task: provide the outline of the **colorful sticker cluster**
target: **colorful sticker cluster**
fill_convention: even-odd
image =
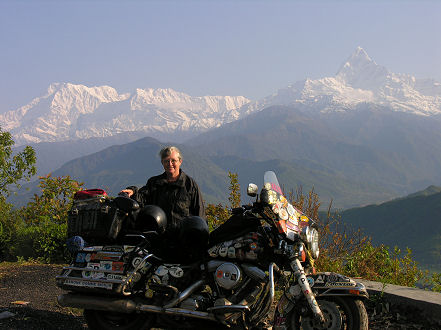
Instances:
[[[279,220],[276,224],[278,228],[280,233],[285,233],[289,239],[294,240],[296,235],[301,231],[301,227],[308,225],[309,219],[291,204],[288,201],[281,193],[280,189],[276,190],[273,184],[266,183],[265,188],[273,190],[266,191],[266,198],[269,204],[272,205],[272,211],[277,215]]]
[[[155,283],[161,284],[168,285],[171,277],[175,278],[179,278],[183,277],[184,273],[184,270],[178,265],[160,265],[156,270],[153,276],[152,277],[152,281]]]
[[[236,258],[240,260],[248,259],[249,260],[257,260],[257,253],[263,249],[259,247],[258,242],[258,233],[251,233],[250,236],[241,237],[234,240],[223,242],[214,246],[208,250],[209,255],[214,258],[219,256],[226,258]]]

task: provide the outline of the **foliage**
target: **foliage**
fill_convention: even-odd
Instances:
[[[9,254],[9,249],[14,243],[17,230],[21,222],[18,212],[14,210],[11,204],[7,203],[5,197],[0,196],[0,260],[3,260],[7,258]]]
[[[229,171],[228,176],[230,180],[229,190],[230,192],[228,200],[229,200],[231,209],[232,208],[236,208],[241,206],[241,199],[240,186],[238,182],[238,175],[237,173],[233,173]]]
[[[428,287],[433,291],[437,292],[441,292],[441,273],[433,273],[426,281],[426,287]]]
[[[220,204],[214,205],[216,204],[208,204],[206,207],[206,217],[209,227],[210,231],[217,227],[221,224],[225,222],[230,216],[231,215],[229,209],[225,206],[219,203]]]
[[[31,201],[24,207],[17,211],[10,210],[10,216],[13,212],[15,217],[10,217],[8,222],[2,221],[3,224],[7,224],[8,231],[4,235],[8,240],[8,244],[3,247],[3,258],[11,260],[14,258],[30,259],[34,259],[45,262],[64,262],[67,255],[65,242],[67,234],[67,214],[72,204],[73,194],[81,188],[82,183],[79,183],[68,176],[64,177],[53,177],[49,174],[40,178],[39,188],[42,190],[40,195],[35,194]]]
[[[412,258],[410,248],[406,252],[401,258],[401,251],[396,246],[392,253],[386,245],[374,246],[369,240],[359,251],[348,257],[343,269],[346,275],[354,277],[361,277],[381,282],[405,286],[414,287],[418,281],[422,279],[424,275],[423,271],[419,269],[416,262]]]
[[[11,255],[20,256],[26,260],[35,259],[42,262],[51,263],[55,263],[66,262],[65,258],[69,255],[65,244],[67,229],[67,224],[58,224],[48,221],[45,223],[40,223],[39,225],[31,226],[25,225],[19,228],[16,237],[16,243],[11,248]]]
[[[230,207],[225,206],[220,203],[216,205],[214,204],[208,204],[206,208],[206,215],[207,221],[209,225],[210,230],[214,229],[226,221],[231,215],[230,209],[237,207],[240,207],[241,203],[240,186],[238,182],[238,177],[237,173],[231,173],[230,170],[228,174],[230,182],[229,189],[230,193],[228,199],[230,203]]]
[[[14,155],[12,149],[14,142],[10,133],[3,131],[0,127],[0,261],[7,257],[9,248],[14,242],[16,230],[20,223],[17,213],[13,208],[11,204],[7,203],[6,199],[10,193],[9,189],[11,185],[20,186],[20,180],[29,180],[36,172],[35,162],[36,162],[35,152],[32,147],[26,146],[24,150]]]
[[[22,210],[23,219],[27,225],[35,225],[47,223],[62,224],[67,224],[67,211],[71,208],[73,195],[79,190],[82,184],[69,177],[71,176],[54,177],[50,174],[39,178],[40,180],[39,186],[41,190],[41,195],[34,194],[33,198]]]
[[[15,185],[19,186],[19,180],[29,180],[36,172],[35,164],[36,160],[35,152],[33,148],[27,145],[24,150],[14,155],[13,154],[12,149],[14,142],[10,133],[3,131],[0,127],[0,195],[6,197],[10,194],[8,188],[11,185]]]

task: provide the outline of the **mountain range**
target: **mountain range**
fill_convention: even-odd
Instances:
[[[154,137],[157,145],[176,140],[194,156],[209,162],[203,166],[196,164],[193,169],[196,179],[203,176],[216,179],[206,181],[204,185],[210,200],[226,201],[225,193],[220,193],[218,187],[226,187],[226,171],[230,170],[239,174],[240,183],[246,186],[247,180],[256,181],[248,175],[264,165],[269,169],[279,166],[287,189],[294,189],[301,185],[305,191],[314,187],[324,201],[334,200],[334,206],[344,208],[379,202],[414,192],[441,181],[441,134],[439,129],[441,117],[441,84],[429,79],[417,79],[409,75],[392,73],[372,60],[362,48],[358,49],[343,63],[335,76],[314,80],[306,79],[279,90],[274,94],[257,101],[251,101],[243,97],[194,97],[168,89],[138,89],[132,94],[120,94],[112,87],[91,87],[69,84],[52,84],[46,95],[35,99],[29,104],[0,116],[0,125],[11,132],[18,145],[30,142],[37,152],[39,174],[45,174],[60,167],[61,173],[75,174],[74,165],[89,161],[74,158],[88,155],[97,157],[97,152],[116,144],[123,148],[125,144],[146,136]],[[99,177],[95,170],[85,168],[88,179],[77,178],[86,182],[101,183],[92,177]],[[144,183],[145,178],[158,172],[152,168],[140,169],[143,179],[137,178],[136,183]],[[123,173],[130,173],[134,163],[121,161]],[[112,172],[103,161],[98,170]],[[144,156],[157,160],[155,153]]]
[[[314,111],[323,113],[330,112],[348,112],[355,109],[362,103],[373,104],[395,111],[405,112],[428,116],[441,114],[441,84],[433,79],[418,79],[411,75],[394,73],[374,62],[362,48],[358,47],[354,53],[343,63],[335,76],[312,80],[308,79],[302,80],[279,90],[275,93],[256,102],[251,102],[244,105],[240,112],[246,114],[274,105],[294,105],[298,108],[305,109],[310,112]]]
[[[352,55],[343,63],[335,76],[313,80],[309,79],[302,80],[279,90],[274,94],[257,101],[252,101],[243,96],[207,96],[195,97],[170,89],[137,88],[134,92],[120,94],[113,88],[108,86],[90,87],[68,83],[54,83],[50,85],[45,95],[35,98],[28,104],[0,115],[0,126],[13,134],[16,145],[45,142],[56,142],[99,137],[107,137],[129,132],[138,132],[155,138],[176,141],[194,137],[200,133],[247,116],[252,113],[274,105],[284,105],[306,110],[310,112],[349,112],[357,108],[362,104],[374,104],[390,110],[428,116],[441,114],[441,84],[431,79],[418,79],[410,75],[393,73],[373,61],[363,49],[358,47]]]
[[[242,96],[213,96],[193,97],[186,94],[169,89],[137,89],[132,93],[119,94],[114,88],[108,86],[92,87],[67,83],[55,83],[50,85],[45,95],[36,98],[28,104],[17,109],[0,115],[0,126],[13,134],[17,146],[30,143],[55,142],[101,137],[109,137],[123,133],[132,133],[136,132],[159,138],[172,136],[176,139],[181,139],[186,136],[193,135],[224,123],[235,120],[239,117],[238,109],[250,100]]]

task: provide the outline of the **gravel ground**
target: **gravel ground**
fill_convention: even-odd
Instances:
[[[69,308],[63,308],[59,306],[56,299],[63,291],[56,286],[55,281],[55,276],[59,274],[62,267],[60,266],[33,264],[28,265],[8,264],[2,263],[0,266],[0,315],[8,315],[7,311],[16,315],[0,320],[0,329],[70,329],[74,330],[79,329],[87,329],[84,319],[81,315],[81,311]]]
[[[56,265],[26,264],[25,265],[0,263],[0,316],[14,315],[0,320],[0,329],[67,329],[71,330],[87,329],[81,310],[61,307],[57,304],[56,297],[63,292],[55,283],[55,276],[59,274],[62,266]],[[410,330],[417,329],[422,330],[438,328],[413,319],[410,312],[403,316],[402,312],[396,311],[387,304],[376,305],[371,302],[367,302],[370,329],[376,330],[391,329],[406,329]]]

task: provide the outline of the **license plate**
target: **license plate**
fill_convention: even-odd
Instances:
[[[77,286],[81,287],[85,287],[102,288],[110,290],[112,289],[112,283],[95,282],[91,281],[80,280],[66,279],[64,283],[66,285]]]

